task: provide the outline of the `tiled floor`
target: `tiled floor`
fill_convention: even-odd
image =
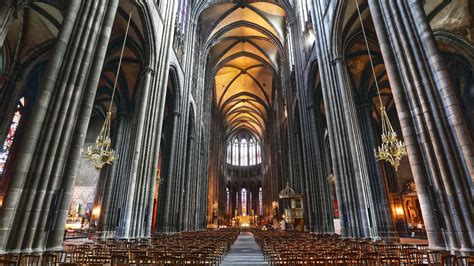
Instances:
[[[237,239],[232,246],[229,252],[222,261],[222,265],[269,265],[264,259],[263,254],[258,245],[255,241],[252,233],[248,232],[241,232]]]

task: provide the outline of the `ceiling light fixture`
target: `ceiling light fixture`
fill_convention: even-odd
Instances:
[[[394,130],[392,126],[388,116],[385,108],[383,104],[372,58],[366,34],[360,10],[359,5],[357,0],[355,1],[364,39],[366,46],[373,75],[377,91],[378,96],[380,103],[380,111],[382,127],[382,132],[381,137],[382,141],[381,145],[376,148],[375,155],[377,160],[385,161],[389,163],[397,170],[400,164],[400,160],[407,155],[407,149],[405,143],[398,139],[397,134]]]

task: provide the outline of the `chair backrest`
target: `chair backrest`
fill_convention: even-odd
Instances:
[[[17,265],[19,263],[20,255],[18,254],[3,254],[5,255],[0,255],[0,260],[10,261],[14,261]]]
[[[357,260],[357,264],[355,265],[362,265],[373,266],[377,265],[377,258],[369,257],[365,257],[361,258]]]
[[[42,265],[45,266],[53,265],[55,266],[59,262],[57,254],[51,253],[46,253],[42,255]]]
[[[442,255],[441,258],[441,265],[452,266],[458,265],[457,264],[457,260],[456,256],[452,255]]]
[[[127,264],[129,263],[129,259],[128,256],[121,255],[115,254],[111,256],[111,265],[123,264]]]
[[[432,251],[427,253],[428,261],[429,264],[441,264],[441,257],[443,254],[442,252],[438,251]]]
[[[415,264],[419,264],[423,263],[424,257],[424,256],[423,252],[419,251],[415,251],[407,254],[408,262],[411,263]]]
[[[21,258],[22,266],[34,266],[39,265],[40,260],[40,256],[38,255],[28,254],[26,255],[22,255]]]
[[[387,266],[393,266],[397,265],[397,266],[401,264],[400,258],[398,257],[384,257],[379,259],[380,263],[380,265]]]
[[[0,259],[0,265],[5,266],[15,266],[17,265],[17,261],[13,260],[4,259]]]
[[[139,265],[143,264],[147,264],[152,263],[152,258],[148,256],[144,255],[138,255],[135,259],[135,263]]]
[[[460,256],[458,257],[457,258],[457,263],[459,266],[468,265],[474,265],[474,256]]]
[[[82,251],[73,251],[71,254],[71,262],[78,263],[85,263],[87,259],[86,254]]]

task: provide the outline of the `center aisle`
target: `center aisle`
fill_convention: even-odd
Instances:
[[[236,240],[232,246],[228,254],[224,258],[221,265],[234,265],[238,264],[257,265],[269,265],[264,259],[263,254],[255,240],[254,241],[253,233],[249,232],[241,232]]]

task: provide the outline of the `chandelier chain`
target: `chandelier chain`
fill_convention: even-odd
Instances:
[[[380,90],[374,65],[367,37],[366,33],[361,14],[360,9],[358,2],[358,0],[355,0],[357,10],[360,23],[367,51],[371,68],[376,88],[378,97],[379,98],[380,106],[383,107],[383,105]]]
[[[126,42],[128,38],[128,34],[133,13],[134,8],[134,4],[132,4],[132,6],[130,10],[126,28],[124,39],[122,46],[120,55],[117,69],[115,77],[115,80],[112,93],[111,100],[109,108],[109,112],[113,111],[112,110],[113,103],[117,85],[119,76],[124,53],[126,45]]]

